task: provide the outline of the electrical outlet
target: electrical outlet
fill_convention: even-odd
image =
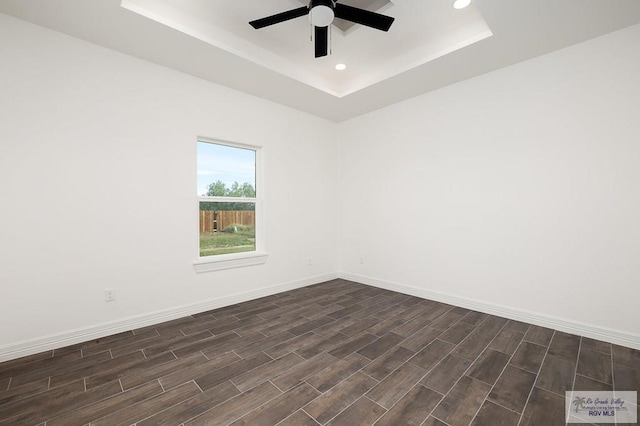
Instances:
[[[310,256],[307,260],[307,263],[310,267],[312,264],[312,259]]]
[[[364,258],[365,257],[360,257],[360,264],[364,264],[365,263]]]
[[[116,301],[115,300],[115,289],[113,288],[106,288],[104,292],[105,303],[106,302]]]

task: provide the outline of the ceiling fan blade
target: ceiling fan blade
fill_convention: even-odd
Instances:
[[[256,29],[258,29],[279,23],[299,17],[309,14],[309,8],[306,6],[305,6],[287,11],[267,17],[255,20],[248,23]]]
[[[335,17],[384,31],[388,31],[395,18],[358,8],[338,3],[335,7]]]
[[[314,42],[315,40],[315,58],[324,57],[322,56],[327,56],[328,52],[328,35],[329,27],[314,27],[315,31]]]

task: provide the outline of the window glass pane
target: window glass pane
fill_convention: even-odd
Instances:
[[[256,174],[255,170],[256,156],[255,150],[227,146],[213,143],[198,142],[197,173],[197,195],[206,196],[248,197],[252,198],[256,196]]]
[[[223,254],[256,251],[255,236],[255,203],[246,203],[200,202],[200,257]]]

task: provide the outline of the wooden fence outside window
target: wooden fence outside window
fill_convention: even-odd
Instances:
[[[255,211],[206,211],[200,211],[200,233],[221,231],[227,227],[234,224],[251,226],[255,226]]]

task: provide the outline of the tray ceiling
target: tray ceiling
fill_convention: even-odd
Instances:
[[[216,0],[123,0],[121,6],[165,25],[337,97],[343,97],[490,36],[491,32],[474,5],[462,10],[453,9],[450,1],[401,0],[383,1],[359,0],[342,2],[382,12],[396,19],[388,33],[358,25],[343,30],[331,25],[331,54],[322,58],[314,58],[313,45],[310,39],[311,27],[308,17],[302,17],[258,30],[253,29],[247,22],[300,6],[299,0],[240,1]],[[348,65],[345,71],[336,71],[335,66],[338,62]],[[344,21],[336,19],[336,24],[341,25]]]
[[[453,10],[451,0],[340,0],[347,4],[371,9],[397,18],[388,33],[356,25],[350,28],[332,28],[332,55],[318,59],[313,58],[309,20],[304,17],[255,31],[249,21],[300,6],[300,0],[0,0],[0,13],[4,13],[146,60],[337,122],[343,121],[438,88],[596,37],[640,22],[640,0],[474,0],[469,9]],[[345,63],[349,68],[340,72],[334,69],[335,63]]]

